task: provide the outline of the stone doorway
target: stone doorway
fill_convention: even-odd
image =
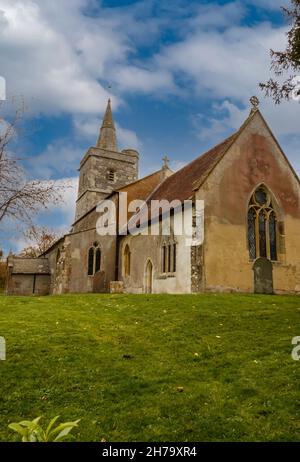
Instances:
[[[146,265],[145,276],[145,293],[147,294],[151,294],[153,290],[153,265],[150,259],[148,261]]]
[[[253,267],[254,275],[254,293],[261,294],[273,294],[273,268],[272,263],[269,259],[261,257],[255,260]]]

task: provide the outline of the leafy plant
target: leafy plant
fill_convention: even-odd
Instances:
[[[55,416],[50,422],[45,431],[40,424],[41,416],[31,421],[22,421],[18,423],[11,423],[8,427],[12,430],[18,433],[22,438],[22,442],[58,442],[63,441],[78,424],[80,421],[80,419],[73,422],[60,423],[58,426],[54,427],[55,423],[56,423],[60,416]]]

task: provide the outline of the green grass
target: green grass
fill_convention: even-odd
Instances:
[[[13,441],[17,438],[7,427],[9,423],[42,415],[48,419],[59,414],[63,421],[81,419],[80,428],[74,433],[76,441],[99,441],[103,438],[112,441],[300,441],[300,362],[291,359],[291,338],[300,335],[300,298],[296,296],[213,295],[162,296],[109,295],[71,295],[44,298],[0,297],[0,335],[5,337],[7,342],[7,361],[0,362],[0,441]],[[183,387],[183,392],[178,392],[177,387]]]

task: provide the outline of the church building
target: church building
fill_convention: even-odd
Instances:
[[[248,117],[240,128],[229,137],[176,172],[171,172],[166,158],[161,169],[139,180],[139,153],[132,149],[119,150],[110,101],[108,103],[97,143],[87,151],[80,164],[79,184],[75,218],[69,233],[56,242],[45,254],[36,259],[27,259],[10,255],[8,261],[7,294],[35,294],[39,295],[73,293],[175,293],[224,292],[257,293],[300,293],[300,188],[299,179],[258,108],[258,99],[251,98],[252,107]],[[120,232],[109,235],[98,235],[99,205],[109,199],[118,212],[125,192],[128,201],[144,201],[149,204],[153,201],[192,201],[203,201],[204,207],[203,226],[204,240],[186,245],[186,236],[174,233],[174,212],[170,217],[171,232],[166,235],[161,225],[156,235],[144,232],[132,234]],[[130,222],[140,210],[126,212],[126,220]],[[162,224],[163,216],[158,213],[158,223]]]

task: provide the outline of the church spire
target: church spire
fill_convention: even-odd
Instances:
[[[113,118],[111,106],[111,100],[109,99],[104,117],[97,144],[97,147],[103,149],[111,151],[118,151],[117,140],[116,135],[116,131]]]

